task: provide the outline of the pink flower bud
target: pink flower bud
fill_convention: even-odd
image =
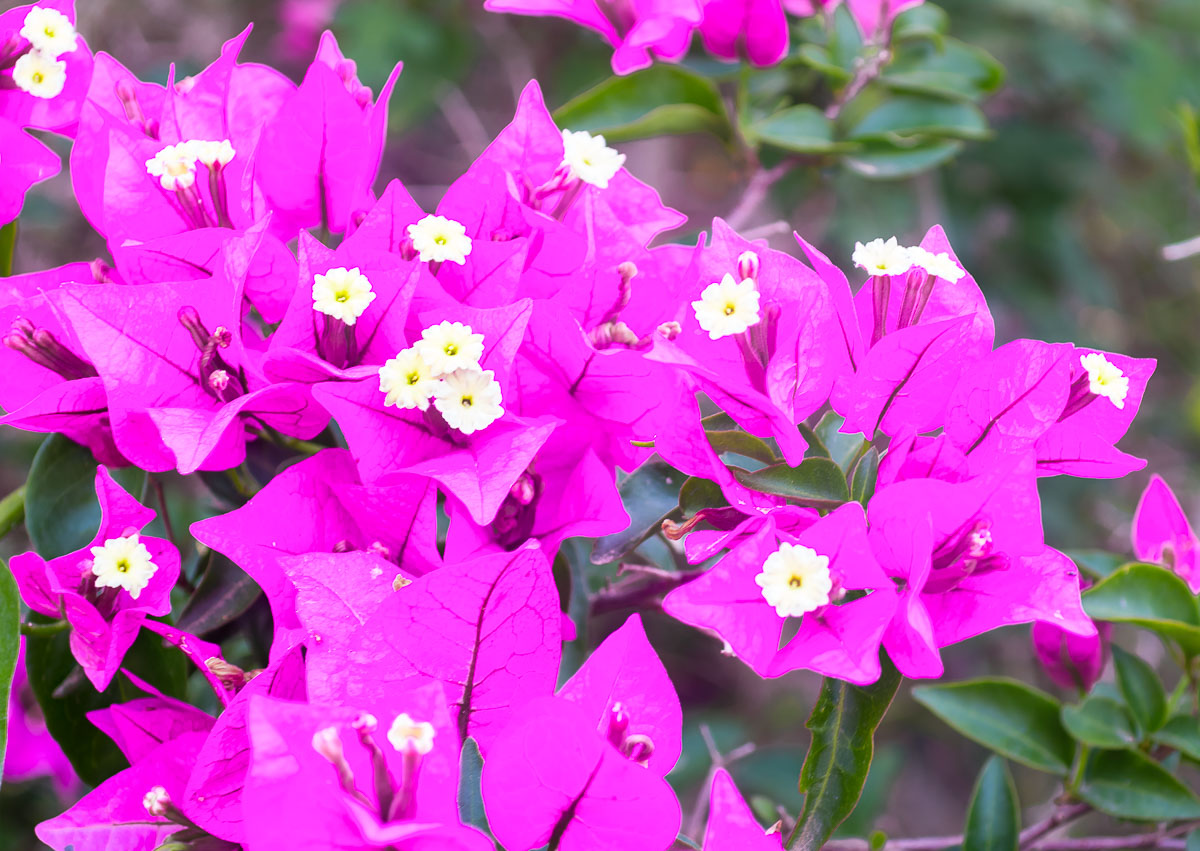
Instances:
[[[1098,634],[1086,637],[1067,632],[1052,623],[1035,622],[1032,629],[1032,639],[1036,654],[1048,676],[1057,684],[1064,688],[1088,691],[1099,679],[1107,661],[1112,624],[1098,623]]]
[[[757,280],[760,270],[760,260],[758,255],[752,251],[746,251],[739,256],[737,262],[737,273],[739,280]]]
[[[321,756],[332,764],[337,765],[344,760],[343,743],[335,727],[329,727],[317,731],[313,736],[312,743],[314,750]]]
[[[163,786],[156,786],[147,792],[143,799],[143,804],[146,810],[151,816],[158,817],[162,817],[166,816],[172,802],[170,796]]]

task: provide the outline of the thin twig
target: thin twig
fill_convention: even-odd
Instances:
[[[1200,253],[1200,235],[1187,240],[1164,246],[1161,251],[1164,259],[1171,262],[1187,259]]]
[[[789,157],[770,169],[758,169],[751,178],[739,202],[726,218],[727,225],[736,230],[745,225],[768,195],[772,187],[789,172],[801,159],[797,157]]]
[[[457,86],[448,86],[439,102],[439,106],[447,122],[459,140],[464,149],[472,153],[482,152],[490,142],[490,137],[481,119],[464,94]]]
[[[1023,849],[1045,836],[1062,825],[1079,818],[1091,811],[1091,807],[1087,804],[1075,804],[1061,805],[1047,818],[1034,824],[1022,831],[1019,837],[1019,847]]]
[[[704,571],[671,572],[665,571],[640,569],[636,572],[653,577],[647,582],[640,582],[636,580],[619,584],[599,592],[591,599],[590,610],[593,615],[622,610],[642,605],[660,604],[662,596],[675,588],[687,583],[701,575]]]

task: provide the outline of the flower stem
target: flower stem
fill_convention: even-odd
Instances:
[[[25,486],[23,485],[0,500],[0,539],[4,538],[19,524],[25,519]]]

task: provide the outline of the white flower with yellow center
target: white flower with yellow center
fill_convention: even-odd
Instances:
[[[35,49],[18,57],[13,67],[13,80],[18,87],[32,96],[45,99],[54,98],[62,92],[66,79],[66,66],[65,62],[47,56]]]
[[[192,157],[207,167],[211,168],[215,165],[224,166],[229,164],[237,153],[228,139],[219,141],[201,140],[189,140],[181,144]]]
[[[1117,409],[1123,409],[1130,385],[1129,378],[1115,365],[1108,361],[1103,354],[1096,352],[1081,356],[1081,364],[1088,374],[1089,388],[1094,395],[1107,397]]]
[[[625,161],[626,157],[607,145],[603,135],[593,135],[586,131],[577,131],[563,130],[564,155],[563,164],[567,166],[571,176],[601,189],[606,189],[610,182],[621,169]]]
[[[108,539],[102,545],[89,548],[93,559],[91,570],[98,588],[124,588],[135,601],[154,575],[158,567],[153,562],[149,551],[136,534]]]
[[[754,580],[761,587],[763,597],[774,608],[780,617],[799,617],[829,604],[833,585],[828,556],[818,555],[812,548],[784,542],[779,550],[768,556],[759,575]]]
[[[376,296],[367,277],[361,273],[357,267],[350,269],[340,267],[329,270],[323,274],[315,274],[312,288],[313,306],[315,310],[339,320],[349,326],[353,326]]]
[[[462,369],[445,376],[435,391],[433,404],[442,415],[448,425],[466,435],[482,430],[500,418],[504,412],[499,384],[495,380],[493,372],[474,369]]]
[[[466,235],[466,227],[459,222],[437,215],[428,215],[419,221],[408,226],[407,231],[421,262],[452,262],[464,266],[466,257],[472,252],[472,239]]]
[[[402,409],[417,409],[423,411],[428,410],[429,402],[440,382],[415,348],[409,348],[398,353],[395,357],[388,360],[379,370],[380,390],[386,394],[384,402],[385,406],[395,406]]]
[[[864,244],[860,242],[856,244],[852,259],[855,265],[866,270],[871,276],[897,275],[906,273],[912,266],[911,250],[898,244],[897,238],[893,236],[885,242],[881,237]]]
[[[427,755],[432,751],[436,732],[432,724],[428,722],[417,722],[408,713],[401,713],[393,722],[388,731],[387,738],[390,744],[398,751],[402,753],[410,750],[421,756]]]
[[[911,264],[921,268],[933,277],[943,279],[950,283],[957,283],[967,272],[947,253],[943,252],[935,254],[921,247],[913,247],[908,249]]]
[[[33,6],[26,15],[18,34],[29,41],[33,48],[49,58],[58,58],[61,54],[75,51],[77,47],[75,28],[67,16],[55,9]]]
[[[484,338],[482,334],[473,333],[471,327],[462,323],[445,321],[423,330],[422,339],[414,344],[416,351],[427,364],[435,378],[463,369],[478,369],[484,350]]]
[[[195,155],[186,141],[175,145],[167,145],[146,162],[147,173],[159,179],[160,184],[167,192],[190,187],[195,183]]]
[[[730,274],[726,274],[721,282],[709,284],[702,292],[700,299],[691,303],[700,326],[714,340],[744,332],[760,321],[759,306],[759,294],[754,281],[748,278],[739,282]]]

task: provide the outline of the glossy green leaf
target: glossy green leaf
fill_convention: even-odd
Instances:
[[[623,531],[602,537],[595,542],[591,556],[593,564],[605,564],[616,560],[634,550],[648,537],[660,528],[663,520],[678,508],[680,488],[687,477],[663,461],[652,460],[645,463],[622,481],[619,486],[620,499],[631,518],[631,524]]]
[[[20,643],[20,601],[16,583],[6,563],[0,559],[0,778],[3,777],[4,754],[6,750],[9,696],[13,680]]]
[[[872,686],[858,687],[840,680],[826,678],[807,726],[813,739],[801,770],[799,786],[805,797],[803,811],[787,844],[789,848],[820,848],[835,830],[853,811],[862,793],[874,752],[874,733],[896,694],[902,677],[885,656],[881,678]]]
[[[261,589],[248,574],[226,557],[211,551],[207,568],[179,617],[177,625],[181,630],[199,636],[203,636],[231,622],[243,614],[262,594]]]
[[[1133,624],[1153,631],[1164,637],[1176,640],[1189,656],[1200,654],[1200,607],[1184,581],[1161,566],[1137,563],[1124,566],[1099,582],[1083,594],[1083,606],[1088,615],[1097,620]]]
[[[1138,657],[1114,645],[1112,650],[1118,685],[1126,703],[1141,729],[1146,732],[1154,732],[1166,722],[1168,710],[1165,691],[1157,674],[1151,666]]]
[[[459,817],[462,822],[487,832],[488,826],[481,793],[481,775],[483,762],[476,739],[469,737],[463,743],[460,759],[460,775],[458,791],[458,807]]]
[[[734,466],[731,470],[739,482],[752,490],[784,496],[806,505],[825,507],[837,506],[849,501],[849,492],[844,473],[832,460],[824,458],[805,459],[798,467],[789,467],[786,463],[776,464],[750,473]]]
[[[981,679],[962,683],[914,688],[913,695],[915,699],[963,735],[1006,757],[1035,769],[1061,775],[1068,773],[1076,747],[1060,721],[1060,704],[1051,696],[1018,682],[1005,679]]]
[[[1119,818],[1148,821],[1163,821],[1200,818],[1200,801],[1195,794],[1163,767],[1139,751],[1129,750],[1100,750],[1090,753],[1077,794],[1081,799],[1100,811]]]
[[[729,505],[719,486],[713,481],[696,477],[690,477],[684,482],[679,494],[679,506],[684,517],[691,517],[704,508],[717,507]]]
[[[821,110],[810,104],[800,104],[782,109],[753,124],[748,130],[748,136],[753,140],[796,153],[820,154],[829,153],[846,147],[835,141],[833,125]]]
[[[851,495],[853,499],[865,506],[874,494],[877,480],[880,460],[879,451],[872,446],[864,455],[854,469],[851,484]]]
[[[828,451],[831,458],[843,471],[847,471],[850,463],[862,448],[864,440],[861,434],[855,433],[846,434],[839,431],[844,423],[844,418],[835,412],[828,412],[817,425],[815,431]]]
[[[963,146],[961,142],[949,140],[925,141],[912,147],[900,147],[880,143],[865,146],[863,150],[845,156],[842,161],[846,167],[863,177],[882,180],[904,179],[937,167],[957,155]]]
[[[901,95],[888,98],[850,127],[846,135],[851,139],[867,141],[890,141],[895,137],[933,136],[960,139],[982,139],[989,135],[986,119],[978,107],[970,103],[949,101],[913,95]]]
[[[1019,843],[1020,823],[1020,812],[1016,788],[1004,760],[994,755],[985,763],[974,790],[968,810],[962,845],[963,851],[1016,851]]]
[[[1112,749],[1124,748],[1136,745],[1139,739],[1128,711],[1117,701],[1107,697],[1092,695],[1076,706],[1064,706],[1061,713],[1061,719],[1065,728],[1076,740],[1092,747]]]
[[[44,558],[54,558],[80,549],[89,544],[99,528],[100,510],[95,491],[96,461],[89,450],[58,434],[51,434],[42,444],[33,460],[26,487],[25,504],[26,528],[37,552]],[[112,471],[117,481],[137,496],[144,474],[135,468]]]
[[[661,135],[706,132],[728,140],[732,132],[719,91],[711,80],[676,65],[656,64],[650,68],[625,76],[612,77],[574,98],[554,112],[554,119],[560,127],[603,134],[610,143]]]
[[[1191,715],[1178,715],[1171,718],[1159,729],[1152,736],[1153,741],[1170,747],[1178,751],[1193,761],[1200,762],[1200,720]]]
[[[706,432],[707,437],[710,444],[718,455],[728,452],[734,453],[767,464],[777,463],[779,459],[769,445],[761,439],[742,430],[731,430],[727,431],[710,431]]]

